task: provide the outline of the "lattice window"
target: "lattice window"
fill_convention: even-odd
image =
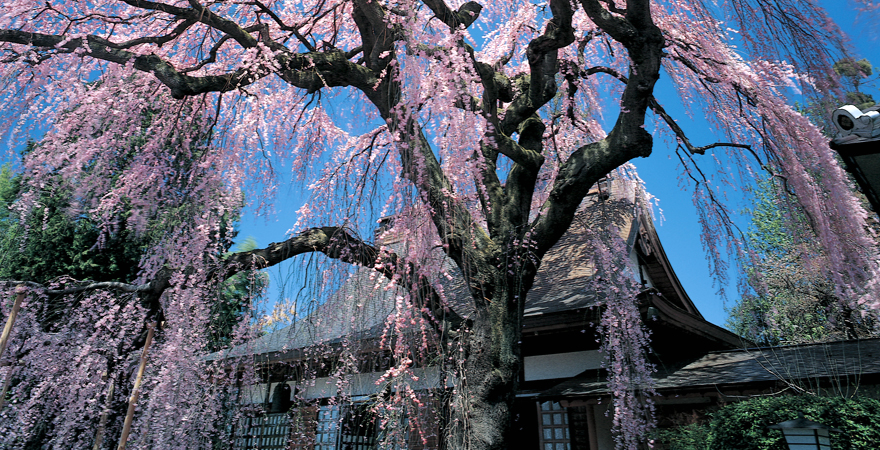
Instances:
[[[321,406],[318,410],[318,414],[314,450],[337,450],[337,443],[339,423],[339,407],[336,405],[329,405],[327,406]]]
[[[568,410],[570,420],[571,438],[571,446],[573,450],[589,450],[589,431],[587,406],[581,406],[577,407],[569,407]]]
[[[556,402],[543,402],[538,404],[539,416],[539,427],[541,450],[571,450],[569,420],[566,409]]]
[[[243,433],[238,433],[233,443],[233,450],[239,450],[258,449],[262,450],[287,449],[287,438],[290,430],[288,417],[286,413],[275,413],[254,417],[247,417],[242,419],[240,423],[240,429]]]
[[[292,409],[290,413],[290,421],[291,431],[288,440],[288,450],[314,450],[316,441],[317,419],[319,406],[314,405],[309,406],[302,406]]]
[[[376,446],[378,436],[375,415],[366,404],[355,404],[347,408],[342,425],[342,432],[340,438],[341,450],[371,450]]]

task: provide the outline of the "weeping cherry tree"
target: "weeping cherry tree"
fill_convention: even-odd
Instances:
[[[45,132],[22,166],[33,186],[60,177],[70,182],[78,213],[97,219],[107,239],[119,228],[153,236],[142,256],[137,277],[128,283],[90,283],[67,278],[44,286],[31,283],[0,373],[17,381],[0,416],[0,442],[13,447],[36,441],[48,447],[92,448],[98,428],[107,427],[105,442],[117,440],[141,350],[155,332],[129,446],[159,448],[208,446],[224,433],[225,393],[234,384],[221,364],[207,364],[208,320],[218,284],[237,273],[261,269],[298,255],[322,253],[328,263],[360,266],[403,292],[396,324],[421,330],[408,346],[396,342],[388,378],[404,378],[414,357],[427,349],[447,356],[454,385],[446,442],[453,449],[507,449],[512,405],[522,365],[520,346],[524,304],[544,256],[568,229],[590,187],[607,174],[655,151],[655,141],[668,142],[697,203],[711,269],[723,279],[728,258],[749,260],[719,188],[769,174],[794,195],[827,257],[827,271],[838,287],[837,297],[852,309],[876,308],[877,255],[865,231],[865,214],[819,130],[790,106],[793,93],[815,98],[837,91],[832,65],[847,53],[843,35],[813,0],[551,0],[539,3],[517,0],[251,0],[231,1],[173,0],[51,1],[9,0],[0,7],[0,132],[13,145]],[[615,399],[614,421],[619,448],[637,448],[651,422],[649,403],[633,396],[649,380],[645,337],[630,288],[612,285],[600,328]],[[308,188],[309,198],[295,211],[282,211],[293,232],[270,246],[220,257],[225,216],[247,200],[259,211],[271,211],[273,194],[287,183]],[[654,95],[660,85],[715,129],[719,142],[696,142]],[[436,279],[438,250],[452,261],[464,284],[467,315],[454,312]],[[39,303],[58,298],[71,298],[67,321],[49,331],[40,326]],[[406,239],[405,253],[365,237],[379,216],[395,216],[391,232]],[[613,239],[594,239],[595,266],[613,272],[624,245]],[[40,208],[39,199],[25,196],[14,205],[23,214]],[[4,306],[19,282],[4,280]],[[247,319],[240,326],[238,343],[250,333]],[[718,174],[701,168],[722,160]],[[104,401],[111,381],[117,397]],[[175,223],[158,231],[148,224]],[[625,273],[602,278],[623,281]]]

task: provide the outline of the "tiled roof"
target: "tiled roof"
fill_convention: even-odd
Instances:
[[[316,307],[305,317],[288,326],[249,341],[232,349],[210,355],[209,359],[226,358],[283,351],[307,347],[322,343],[331,343],[346,337],[354,339],[380,336],[386,319],[394,313],[397,289],[384,290],[385,280],[377,277],[375,272],[364,269],[358,271],[322,304]]]
[[[591,262],[593,249],[589,242],[594,238],[591,233],[606,233],[613,223],[624,241],[627,241],[634,224],[634,206],[628,202],[618,201],[607,201],[584,207],[569,229],[544,257],[533,286],[528,295],[525,310],[525,317],[583,308],[599,303],[596,292],[590,289],[595,269]]]
[[[655,388],[659,391],[669,389],[734,386],[746,383],[785,381],[796,383],[806,380],[831,379],[869,374],[880,374],[880,339],[866,339],[816,344],[798,345],[715,352],[710,353],[680,368],[655,374]],[[594,375],[573,378],[542,393],[542,397],[596,396],[609,394],[606,384]]]

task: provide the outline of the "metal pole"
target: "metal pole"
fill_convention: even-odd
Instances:
[[[129,405],[122,433],[117,450],[125,450],[127,441],[129,436],[134,413],[137,401],[139,397],[139,392],[147,360],[147,353],[152,340],[156,325],[156,322],[152,322],[148,327],[148,332],[141,358],[139,367],[134,386],[133,391],[129,400]]]

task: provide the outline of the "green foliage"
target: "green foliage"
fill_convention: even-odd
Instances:
[[[859,78],[869,76],[873,74],[873,69],[870,62],[866,59],[856,60],[853,58],[839,60],[833,64],[833,70],[839,75],[849,78]]]
[[[873,315],[865,315],[841,302],[834,283],[822,266],[828,264],[826,257],[814,243],[817,238],[811,231],[811,223],[788,194],[782,181],[771,177],[757,185],[747,243],[755,253],[755,262],[745,273],[747,289],[735,306],[729,310],[727,326],[735,332],[758,344],[771,345],[824,341],[869,336],[874,333]],[[825,126],[826,131],[835,129],[828,124],[831,112],[845,102],[864,109],[875,104],[872,96],[859,90],[867,78],[875,73],[869,60],[848,58],[837,61],[833,66],[845,90],[845,99],[828,99],[799,106],[800,111],[818,126]],[[860,193],[856,193],[866,206],[868,202]]]
[[[754,251],[753,265],[745,273],[748,290],[728,313],[727,326],[736,333],[758,344],[769,345],[825,341],[845,337],[837,327],[842,321],[835,321],[829,315],[838,303],[832,284],[820,269],[824,255],[809,243],[814,238],[808,231],[796,235],[792,229],[809,230],[809,222],[795,209],[786,207],[787,194],[770,178],[759,183],[756,190],[752,218],[747,235],[750,248]]]
[[[6,227],[11,219],[9,213],[9,208],[16,197],[19,189],[19,183],[18,181],[20,177],[16,177],[8,163],[0,167],[0,227]]]
[[[141,251],[142,243],[124,228],[109,236],[102,247],[96,246],[101,231],[95,222],[84,216],[72,218],[66,214],[71,203],[70,192],[59,183],[40,192],[39,199],[41,207],[31,212],[22,221],[10,208],[18,198],[22,185],[22,177],[13,173],[9,166],[4,166],[0,174],[0,201],[4,206],[0,211],[0,278],[45,283],[63,275],[79,280],[112,281],[131,281],[136,277]]]
[[[779,196],[777,188],[772,179],[763,179],[758,185],[754,192],[755,196],[754,206],[751,212],[752,219],[747,234],[750,247],[762,255],[783,255],[789,253],[794,243],[794,237],[788,232],[786,218],[783,214],[783,210],[779,206]]]
[[[20,196],[24,185],[22,174],[16,174],[8,164],[0,167],[0,279],[8,280],[31,281],[46,284],[64,277],[80,281],[107,281],[132,282],[137,278],[140,259],[144,249],[165,230],[174,228],[181,221],[176,218],[185,215],[185,211],[169,212],[162,224],[153,224],[145,235],[136,235],[125,227],[125,217],[120,217],[120,227],[111,234],[104,234],[102,246],[97,245],[102,233],[99,225],[86,214],[71,215],[72,195],[60,179],[56,185],[47,187],[37,194],[40,207],[30,212],[23,220],[11,209]],[[266,274],[245,272],[232,277],[220,285],[217,301],[211,305],[209,351],[216,351],[230,344],[234,329],[240,323],[253,298],[261,292],[268,283]],[[43,325],[48,328],[65,317],[65,309],[72,306],[63,299],[48,299],[42,318]],[[252,250],[256,245],[252,238],[239,245],[238,251]],[[230,224],[222,230],[221,239],[226,242],[226,237],[234,235],[234,228]]]
[[[708,441],[710,429],[709,425],[698,423],[672,428],[656,430],[654,436],[654,442],[662,444],[661,448],[665,450],[708,450]]]
[[[861,92],[846,92],[846,100],[848,104],[851,104],[862,110],[866,109],[875,105],[876,103],[872,95]]]
[[[797,418],[800,411],[806,419],[840,429],[842,433],[831,433],[832,449],[874,449],[880,440],[880,401],[867,398],[846,399],[809,396],[796,397],[769,397],[757,398],[727,406],[714,413],[710,424],[709,449],[751,450],[766,449],[787,449],[781,431],[768,429],[767,426]]]
[[[840,429],[841,433],[831,432],[832,449],[875,449],[880,439],[880,401],[869,398],[852,398],[804,396],[786,396],[781,397],[759,397],[726,406],[709,415],[706,422],[658,431],[656,439],[663,449],[678,450],[783,450],[788,448],[780,431],[766,428],[771,425],[797,418],[800,411],[806,419]]]
[[[105,234],[103,245],[97,245],[102,232],[98,225],[86,215],[71,216],[70,209],[73,202],[71,191],[60,179],[37,193],[39,206],[22,218],[13,208],[25,185],[22,175],[15,174],[7,164],[0,172],[0,271],[0,279],[38,282],[42,284],[73,279],[79,281],[107,281],[130,282],[136,278],[144,240],[137,237],[123,227],[111,234]],[[63,320],[72,304],[61,298],[49,298],[41,307],[40,317],[42,325],[48,329]]]
[[[241,321],[245,313],[251,307],[251,300],[257,296],[268,286],[269,278],[265,272],[259,272],[245,271],[228,278],[220,287],[217,301],[211,305],[211,321],[209,328],[211,335],[209,341],[209,351],[217,351],[230,345],[234,329]],[[235,252],[243,252],[252,250],[257,248],[256,240],[252,237],[248,237],[236,246]]]

